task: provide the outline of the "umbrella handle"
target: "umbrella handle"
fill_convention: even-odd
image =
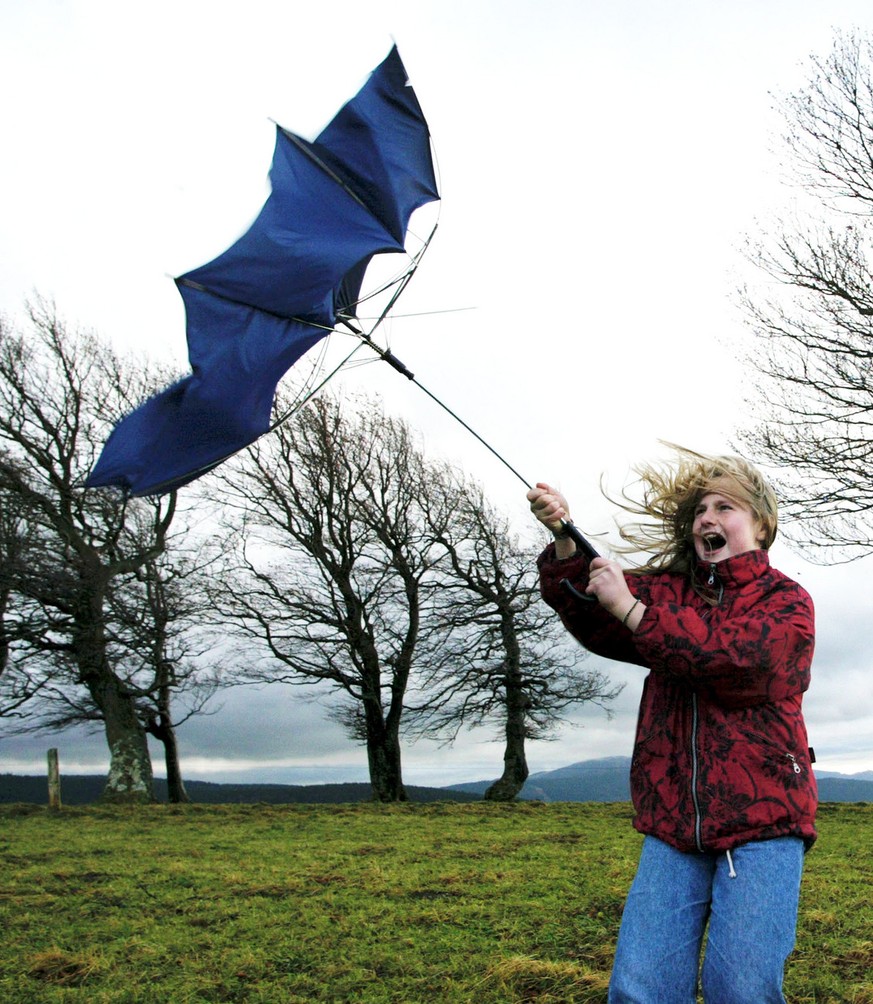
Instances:
[[[596,597],[592,595],[586,594],[579,591],[572,585],[568,579],[565,578],[560,580],[560,584],[574,599],[588,603],[597,602]]]
[[[600,556],[597,551],[572,522],[562,520],[562,532],[566,533],[576,544],[578,549],[590,560]],[[570,583],[567,578],[560,580],[560,585],[577,600],[588,603],[597,601],[595,596],[586,594],[579,591]]]

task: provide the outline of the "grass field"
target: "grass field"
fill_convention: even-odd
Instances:
[[[57,1002],[179,1004],[190,1002],[345,1002],[411,1004],[603,1002],[622,904],[632,876],[641,838],[631,829],[628,805],[576,803],[506,805],[437,803],[428,805],[155,806],[131,809],[93,806],[52,811],[38,806],[0,806],[0,999],[6,1004]],[[788,1001],[873,1004],[873,805],[823,805],[819,816],[820,841],[806,861],[798,944],[785,981]]]

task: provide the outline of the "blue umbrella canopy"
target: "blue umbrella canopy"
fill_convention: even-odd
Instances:
[[[278,126],[270,175],[271,193],[248,232],[214,260],[175,279],[185,305],[190,374],[145,402],[116,425],[87,481],[87,487],[116,486],[135,496],[163,494],[194,480],[269,431],[277,383],[295,362],[340,322],[352,322],[368,262],[377,254],[402,252],[410,216],[418,208],[439,198],[427,124],[395,46],[362,87],[312,143]]]

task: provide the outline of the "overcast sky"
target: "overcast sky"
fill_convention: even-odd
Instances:
[[[807,55],[829,51],[834,28],[873,31],[870,0],[427,0],[412,2],[157,0],[142,6],[107,0],[0,0],[0,137],[0,311],[15,320],[34,293],[53,300],[69,323],[95,329],[122,348],[185,368],[184,314],[171,277],[212,259],[245,230],[265,198],[276,122],[311,139],[396,43],[432,129],[443,197],[437,236],[397,312],[387,331],[393,352],[531,481],[545,479],[562,486],[586,531],[613,531],[613,513],[597,491],[601,474],[612,489],[627,482],[631,463],[661,454],[658,439],[723,452],[742,417],[742,321],[730,297],[741,271],[741,240],[791,197],[779,178],[779,124],[770,95],[802,84]],[[190,779],[306,782],[366,779],[365,756],[298,691],[244,691],[225,694],[221,711],[179,730],[184,769]],[[852,772],[873,769],[873,658],[867,638],[871,560],[830,569],[809,565],[777,542],[772,562],[809,588],[817,607],[818,643],[806,718],[821,768]],[[376,391],[422,433],[427,451],[459,460],[520,527],[529,517],[521,484],[416,389],[380,364],[350,370],[341,386]],[[611,722],[599,712],[585,713],[554,742],[530,745],[532,771],[602,756],[630,754],[642,671],[610,663],[610,674],[628,683]],[[404,753],[406,782],[442,784],[499,774],[503,746],[476,732],[447,750],[419,742]],[[66,772],[101,771],[107,764],[103,739],[70,734],[0,740],[0,771],[42,771],[46,747],[57,744]]]

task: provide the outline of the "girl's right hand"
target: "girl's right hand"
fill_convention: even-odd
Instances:
[[[533,514],[541,522],[553,533],[559,533],[562,528],[562,520],[570,522],[569,507],[563,495],[546,483],[537,483],[535,488],[531,489],[526,496]]]

